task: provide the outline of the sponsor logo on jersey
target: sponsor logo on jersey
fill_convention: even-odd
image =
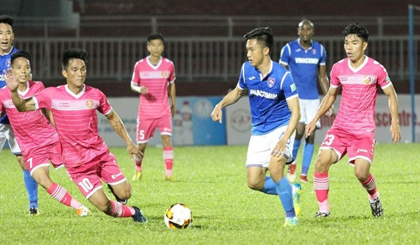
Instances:
[[[267,83],[268,87],[272,88],[274,86],[275,82],[274,78],[269,78],[267,81]]]
[[[252,76],[248,78],[250,79],[248,80],[253,80],[257,77],[254,76]]]
[[[312,51],[312,54],[316,55],[315,54],[317,53],[316,50],[317,49],[312,49],[311,53]]]
[[[299,64],[318,64],[318,59],[316,58],[304,58],[296,57],[295,60],[296,63]]]
[[[67,102],[60,102],[59,105],[59,107],[68,107],[71,105]]]
[[[262,97],[268,99],[275,99],[279,96],[276,94],[271,93],[264,91],[260,90],[256,90],[252,89],[249,91],[250,95],[254,95],[260,97]]]
[[[163,71],[162,73],[162,77],[165,78],[167,78],[168,75],[166,71]]]

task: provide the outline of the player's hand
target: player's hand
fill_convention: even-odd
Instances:
[[[10,71],[3,70],[3,74],[5,75],[5,79],[7,84],[7,86],[12,92],[17,90],[18,86],[19,86],[19,82],[17,77],[12,73],[11,69],[8,70]]]
[[[144,94],[148,93],[148,88],[143,86],[141,86],[140,89],[140,94]]]
[[[133,161],[134,160],[134,156],[135,156],[140,159],[141,159],[143,155],[137,147],[133,142],[132,142],[127,145],[127,151],[130,155],[130,161]]]
[[[332,115],[333,115],[334,111],[334,106],[332,105],[329,110],[324,114],[329,117]]]
[[[271,153],[272,156],[274,157],[278,157],[278,158],[284,155],[285,153],[286,147],[286,143],[287,139],[281,138],[279,142],[276,145]]]
[[[390,130],[391,134],[391,138],[394,143],[398,143],[401,139],[401,135],[400,128],[398,124],[391,124]]]
[[[212,120],[215,121],[219,121],[219,123],[222,123],[222,111],[221,106],[218,105],[220,104],[217,104],[214,109],[212,113],[211,114]]]
[[[306,125],[305,130],[305,134],[306,138],[309,137],[316,128],[316,121],[311,121],[310,123]]]

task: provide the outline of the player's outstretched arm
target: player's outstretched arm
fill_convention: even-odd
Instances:
[[[320,86],[321,89],[324,95],[328,95],[327,94],[329,90],[329,81],[326,70],[326,66],[324,65],[320,65],[318,69],[318,78]],[[333,104],[324,115],[329,116],[330,116],[333,114],[334,110]]]
[[[338,88],[332,87],[330,87],[327,94],[325,96],[321,103],[315,116],[311,122],[306,125],[305,129],[305,133],[306,137],[309,137],[315,129],[316,127],[316,123],[321,117],[323,115],[331,108],[336,99],[338,92]]]
[[[106,115],[106,117],[114,130],[126,143],[127,145],[127,150],[130,155],[130,159],[133,160],[133,155],[135,155],[140,158],[141,156],[140,152],[136,146],[132,141],[122,121],[115,111],[113,109],[111,112]]]
[[[18,79],[9,69],[9,72],[3,71],[4,74],[6,78],[6,82],[7,86],[11,92],[12,96],[12,100],[17,110],[21,112],[23,111],[27,111],[34,110],[36,109],[34,100],[31,98],[25,100],[20,97],[18,93],[18,89],[19,83]]]
[[[383,90],[385,94],[388,98],[389,106],[390,113],[392,118],[391,122],[391,126],[390,130],[391,134],[391,138],[394,143],[398,143],[401,139],[401,134],[399,124],[398,103],[397,95],[395,90],[392,84],[391,85],[384,89]]]
[[[243,90],[238,87],[236,87],[236,88],[227,94],[215,107],[212,113],[211,114],[213,121],[219,121],[221,124],[222,122],[222,109],[225,107],[235,103],[244,95],[246,94],[246,90]]]

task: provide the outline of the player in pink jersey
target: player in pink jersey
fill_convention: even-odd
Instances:
[[[61,86],[48,88],[31,98],[23,99],[18,95],[18,81],[8,79],[7,85],[12,92],[12,100],[19,111],[30,111],[45,108],[51,110],[58,135],[63,148],[63,161],[72,180],[76,183],[80,190],[91,203],[106,214],[115,217],[132,217],[135,222],[146,223],[146,219],[139,208],[125,205],[127,199],[131,197],[131,187],[118,166],[116,160],[98,133],[98,122],[96,111],[104,114],[113,128],[127,144],[127,150],[130,155],[140,156],[139,151],[136,146],[131,140],[122,121],[112,108],[104,94],[99,90],[85,85],[86,73],[86,60],[88,53],[80,49],[70,49],[63,52],[62,64],[63,68],[62,74],[67,79],[67,84]],[[103,190],[101,180],[107,183],[118,202],[109,199]]]
[[[44,115],[48,115],[50,120],[53,120],[48,110],[45,110],[45,114],[39,109],[34,111],[20,112],[15,108],[11,98],[11,93],[9,89],[5,88],[0,90],[0,110],[5,109],[19,145],[21,149],[26,167],[35,180],[54,198],[65,205],[74,208],[78,216],[85,216],[90,213],[89,209],[72,197],[65,188],[52,181],[49,175],[49,168],[50,162],[56,168],[63,166],[61,155],[62,154],[61,147],[58,136],[53,126]],[[29,98],[43,90],[45,86],[40,82],[29,81],[31,69],[30,64],[31,58],[30,54],[24,51],[19,51],[11,55],[11,68],[8,77],[6,73],[6,79],[16,79],[19,84],[17,90],[19,94],[22,98]]]
[[[375,140],[375,124],[374,117],[377,89],[379,85],[388,98],[390,113],[392,117],[392,122],[390,130],[392,141],[396,143],[400,141],[401,137],[399,122],[397,95],[385,69],[381,64],[365,55],[369,34],[366,28],[357,24],[350,24],[343,30],[344,40],[344,48],[348,58],[335,63],[331,71],[330,80],[330,88],[323,100],[314,119],[306,127],[306,135],[309,136],[315,129],[317,120],[332,106],[336,98],[340,85],[342,89],[342,93],[340,107],[336,118],[331,129],[327,132],[316,161],[314,177],[314,187],[319,207],[315,217],[329,217],[330,211],[328,198],[329,186],[328,172],[331,165],[339,161],[344,155],[348,153],[349,161],[354,167],[354,172],[361,184],[367,191],[373,216],[383,216],[383,210],[374,176],[369,172],[373,159]]]
[[[175,84],[175,70],[173,62],[161,56],[164,49],[164,37],[160,34],[153,34],[147,37],[147,48],[150,55],[138,61],[135,65],[131,82],[131,89],[135,92],[140,93],[140,99],[138,115],[137,134],[137,139],[138,147],[143,157],[146,149],[148,140],[150,139],[157,128],[160,132],[163,146],[163,157],[166,167],[165,179],[169,181],[175,181],[172,173],[173,159],[173,149],[171,140],[172,132],[172,118],[175,114],[176,95]],[[140,180],[142,175],[142,162],[143,158],[135,158],[135,166],[136,171],[132,181]],[[169,105],[168,93],[171,99],[171,105]]]

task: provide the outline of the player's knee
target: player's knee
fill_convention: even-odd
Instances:
[[[357,179],[361,182],[366,182],[364,181],[368,180],[370,173],[365,171],[355,170],[355,175]]]
[[[263,189],[264,185],[264,183],[262,181],[254,179],[250,180],[249,179],[247,183],[249,188],[253,190],[258,190],[258,191]]]
[[[37,176],[39,177],[35,178],[36,182],[43,187],[43,188],[48,189],[53,183],[50,178],[46,175],[41,175],[43,176]]]

